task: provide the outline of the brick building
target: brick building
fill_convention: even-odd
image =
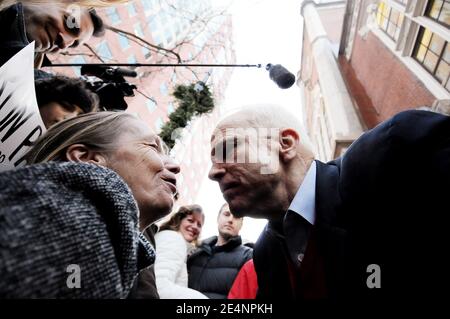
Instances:
[[[69,51],[69,55],[60,55],[49,58],[55,63],[168,63],[231,64],[235,62],[235,56],[233,48],[231,16],[224,15],[212,18],[212,8],[209,0],[192,1],[180,0],[138,0],[122,5],[96,10],[106,23],[116,29],[132,33],[159,47],[170,49],[175,53],[162,51],[144,44],[138,40],[125,34],[108,30],[103,38],[94,38],[88,43],[92,50],[85,48]],[[188,84],[207,79],[207,83],[214,95],[216,108],[213,113],[191,121],[172,150],[172,154],[181,165],[181,172],[178,180],[180,197],[178,204],[189,204],[194,202],[208,166],[209,142],[205,143],[206,136],[210,134],[220,114],[221,103],[232,69],[219,68],[149,67],[140,67],[135,69],[138,74],[137,78],[126,78],[128,82],[137,86],[139,93],[135,91],[135,97],[125,97],[128,107],[127,111],[134,113],[149,124],[151,128],[158,132],[169,116],[177,107],[175,99],[171,94],[176,84]],[[78,67],[53,68],[52,71],[78,77],[80,72]]]
[[[299,85],[304,91],[305,100],[304,105],[308,131],[317,147],[316,152],[323,161],[338,157],[346,147],[365,130],[373,127],[382,121],[401,111],[425,106],[444,113],[449,112],[450,88],[450,47],[447,43],[450,39],[450,1],[421,0],[417,1],[405,0],[367,0],[357,1],[304,1],[302,7],[302,15],[304,19],[304,30],[302,60],[302,68],[299,73]]]

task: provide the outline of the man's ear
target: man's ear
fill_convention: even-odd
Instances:
[[[69,146],[66,152],[66,157],[69,161],[76,162],[82,162],[94,164],[104,166],[106,166],[106,158],[97,151],[95,151],[83,144],[74,144]]]
[[[300,138],[298,132],[293,129],[287,128],[289,129],[282,129],[280,132],[280,152],[281,160],[285,161],[289,161],[296,157],[297,155],[299,143]]]

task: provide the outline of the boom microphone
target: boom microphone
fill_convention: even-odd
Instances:
[[[133,70],[122,68],[115,68],[114,71],[117,75],[121,75],[125,77],[137,77],[137,72]]]
[[[295,82],[295,78],[294,74],[290,73],[286,68],[279,64],[273,65],[268,63],[265,69],[269,71],[269,75],[270,79],[274,81],[280,88],[285,89],[290,88]]]

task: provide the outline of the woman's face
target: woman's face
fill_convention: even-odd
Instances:
[[[199,236],[204,222],[202,213],[196,212],[195,212],[190,215],[188,215],[183,219],[182,220],[180,226],[179,231],[187,242],[192,242],[198,238]]]
[[[121,134],[117,142],[118,147],[111,153],[107,155],[106,162],[106,166],[112,169],[122,177],[131,189],[140,211],[140,227],[143,229],[152,223],[160,219],[166,215],[171,211],[174,201],[174,197],[177,191],[176,180],[176,175],[180,170],[179,165],[174,162],[163,150],[162,142],[156,134],[152,132],[145,122],[137,119],[128,119],[127,130]]]

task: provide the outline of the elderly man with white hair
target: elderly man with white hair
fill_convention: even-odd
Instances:
[[[266,218],[270,221],[255,246],[254,260],[258,278],[258,297],[304,300],[316,299],[339,300],[372,299],[405,295],[416,297],[435,292],[443,274],[444,234],[442,216],[450,211],[450,205],[446,197],[450,188],[450,117],[426,111],[408,111],[400,113],[364,134],[349,148],[344,156],[328,163],[323,163],[314,159],[314,154],[304,142],[305,137],[297,118],[280,107],[272,105],[258,105],[243,108],[220,121],[212,137],[210,178],[218,183],[233,215]]]

